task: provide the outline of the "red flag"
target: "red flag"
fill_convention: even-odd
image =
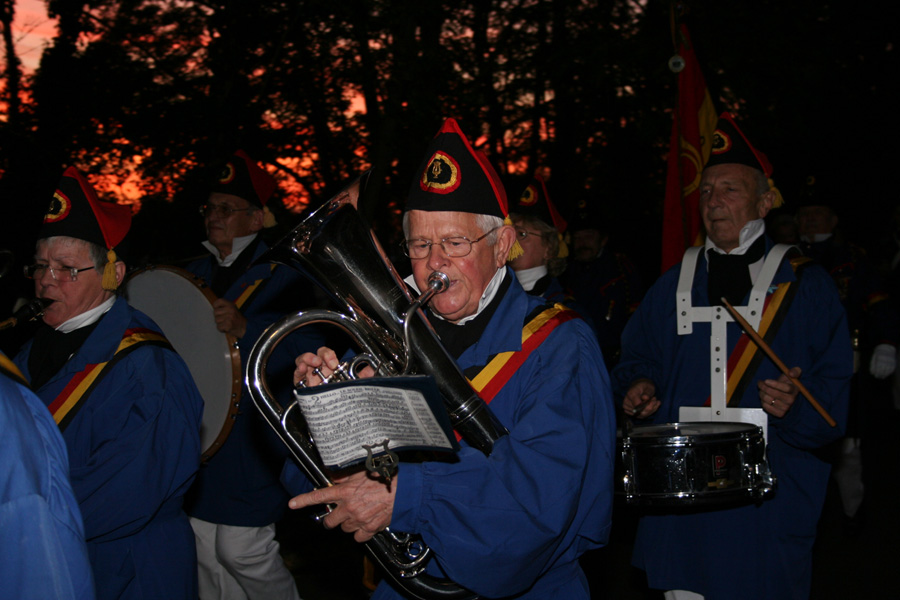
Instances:
[[[663,229],[661,266],[663,272],[680,261],[686,248],[703,243],[699,210],[699,186],[702,169],[709,156],[713,133],[717,122],[717,114],[695,55],[686,26],[681,24],[678,32],[677,53],[684,61],[684,66],[679,75],[678,84],[679,96],[674,115],[668,159],[666,193],[663,211]]]

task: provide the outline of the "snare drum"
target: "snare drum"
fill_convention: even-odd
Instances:
[[[203,463],[210,459],[227,439],[237,414],[241,391],[241,361],[235,338],[217,330],[212,304],[217,298],[200,278],[183,269],[170,266],[153,266],[136,271],[127,278],[124,286],[125,296],[130,305],[146,314],[155,321],[173,347],[184,360],[204,401],[204,408],[200,435]]]
[[[762,431],[758,426],[746,423],[718,422],[685,422],[634,427],[630,432],[618,434],[618,453],[621,463],[617,464],[616,493],[624,496],[629,504],[647,506],[697,506],[742,501],[757,501],[774,489],[775,481],[768,468]]]

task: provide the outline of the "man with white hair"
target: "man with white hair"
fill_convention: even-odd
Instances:
[[[658,425],[695,420],[712,421],[712,409],[756,416],[767,426],[767,458],[777,484],[774,495],[760,502],[719,503],[705,509],[655,511],[640,517],[632,564],[646,571],[650,588],[665,590],[668,598],[719,600],[784,599],[807,600],[811,581],[811,553],[830,468],[817,451],[841,436],[847,415],[849,381],[852,365],[846,317],[831,279],[824,270],[782,246],[774,246],[765,234],[764,218],[778,196],[767,180],[772,170],[767,157],[753,147],[727,112],[720,117],[700,184],[700,213],[708,236],[704,247],[687,249],[683,263],[670,269],[652,286],[623,332],[621,360],[613,371],[614,384],[623,398],[624,415],[649,419]],[[723,298],[757,324],[758,333],[790,369],[791,378],[784,374],[722,309]],[[799,392],[798,378],[838,424],[832,427]],[[709,419],[681,418],[685,415],[706,415]]]
[[[450,287],[429,301],[427,315],[444,346],[509,433],[495,442],[490,457],[463,443],[452,461],[402,462],[390,483],[361,471],[339,476],[335,485],[292,498],[291,508],[322,504],[333,506],[324,523],[353,533],[356,541],[365,541],[384,528],[418,533],[435,553],[427,572],[449,579],[483,597],[589,599],[588,582],[577,561],[583,552],[606,544],[610,529],[615,418],[607,375],[593,332],[574,312],[525,293],[506,263],[516,245],[515,229],[509,224],[506,196],[498,177],[482,152],[475,151],[454,120],[449,119],[435,137],[410,191],[404,222],[404,250],[411,260],[414,286],[424,290],[430,274],[440,271],[449,277]],[[294,379],[312,385],[322,382],[313,367],[327,378],[338,363],[335,353],[326,348],[299,357]],[[377,589],[373,598],[401,598],[401,593],[386,579]],[[299,472],[288,468],[285,479],[295,491],[302,489]]]

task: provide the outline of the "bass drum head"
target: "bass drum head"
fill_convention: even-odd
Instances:
[[[204,401],[204,407],[200,436],[203,462],[207,461],[221,447],[231,430],[240,400],[241,386],[241,362],[234,337],[217,330],[212,304],[217,299],[200,278],[183,269],[167,266],[154,266],[137,271],[128,277],[124,285],[125,297],[131,306],[146,314],[155,321],[173,347],[186,363]]]

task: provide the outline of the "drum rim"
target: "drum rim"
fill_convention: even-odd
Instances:
[[[626,434],[620,428],[617,432],[617,438],[619,442],[634,443],[658,443],[662,440],[670,440],[676,443],[682,443],[692,439],[699,440],[710,440],[737,439],[748,436],[762,435],[761,429],[756,424],[733,421],[686,421],[657,424],[640,425],[636,426]],[[688,426],[701,428],[706,425],[731,426],[731,431],[713,431],[698,433],[683,433],[677,429],[673,429],[673,433],[663,436],[666,427],[675,428]],[[653,435],[657,432],[661,435]]]

